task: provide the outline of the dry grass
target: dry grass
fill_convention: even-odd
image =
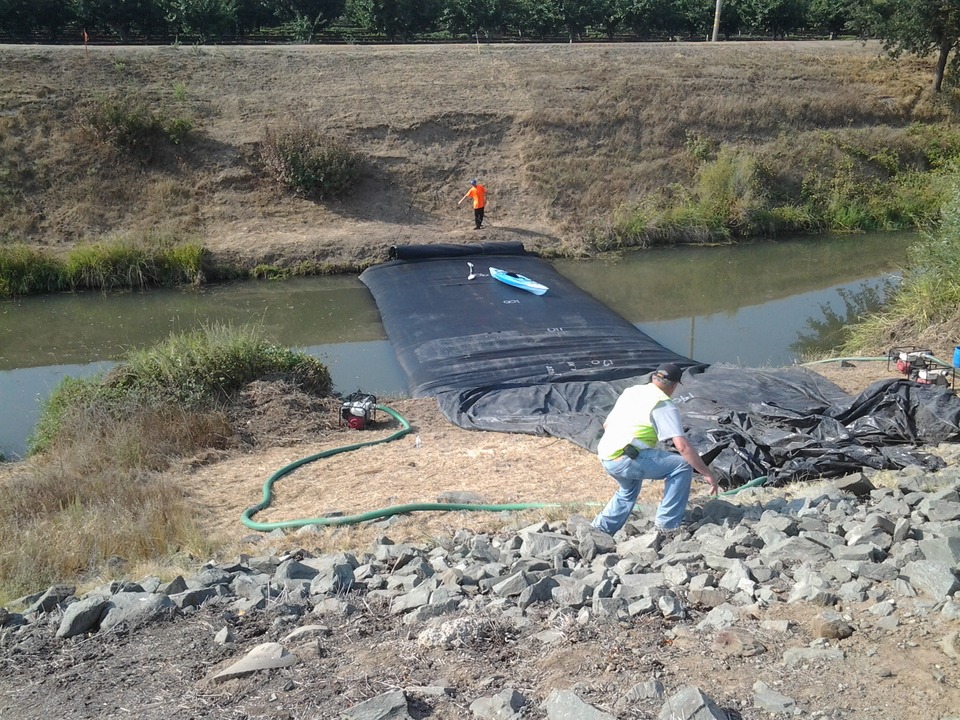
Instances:
[[[259,262],[279,247],[296,260],[334,262],[374,259],[403,232],[419,239],[445,238],[466,224],[454,205],[469,177],[482,176],[490,192],[491,225],[518,234],[534,249],[574,248],[594,227],[609,223],[612,212],[672,183],[691,184],[700,162],[685,147],[690,136],[733,147],[762,148],[774,159],[790,153],[797,166],[824,153],[816,132],[839,133],[898,143],[910,123],[936,123],[951,115],[948,105],[928,96],[930,65],[912,59],[880,60],[878,46],[848,42],[493,46],[451,46],[226,48],[90,48],[15,47],[0,48],[6,78],[0,98],[4,121],[0,129],[0,203],[4,203],[0,233],[47,245],[149,229],[193,234],[213,250]],[[371,160],[356,197],[334,204],[278,195],[259,164],[258,147],[265,126],[295,118],[344,139]],[[146,171],[91,143],[79,142],[77,114],[95,94],[134,93],[155,111],[187,115],[195,120],[195,143],[154,158]]]

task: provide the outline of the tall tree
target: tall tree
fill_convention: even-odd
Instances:
[[[873,0],[869,2],[855,2],[850,5],[851,24],[863,34],[881,38],[887,51],[895,57],[905,53],[925,58],[934,52],[937,56],[933,84],[934,92],[941,92],[948,64],[952,71],[956,72],[960,64],[956,52],[960,38],[960,0]]]

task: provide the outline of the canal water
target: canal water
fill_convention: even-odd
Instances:
[[[704,363],[728,362],[750,367],[789,365],[805,354],[833,346],[839,326],[876,305],[897,279],[911,237],[901,234],[802,239],[727,247],[681,248],[630,252],[612,260],[554,260],[556,269],[666,347]],[[106,295],[95,293],[49,295],[0,302],[0,450],[9,460],[23,455],[42,401],[64,376],[84,377],[107,369],[128,350],[149,346],[173,333],[189,331],[206,323],[257,324],[272,341],[304,350],[328,364],[336,389],[344,394],[360,389],[387,397],[406,394],[406,382],[387,339],[371,295],[356,277],[301,278],[278,282],[248,282],[207,287]]]

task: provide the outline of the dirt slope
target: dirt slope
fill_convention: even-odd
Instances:
[[[938,110],[923,98],[930,70],[924,62],[880,60],[878,46],[850,42],[484,46],[91,47],[0,46],[0,104],[0,234],[46,246],[61,246],[106,235],[151,234],[198,238],[217,254],[246,263],[294,264],[302,259],[343,264],[383,260],[388,246],[402,242],[475,242],[468,205],[456,206],[473,176],[482,179],[489,191],[487,239],[522,240],[529,249],[549,253],[575,249],[609,225],[618,210],[675,181],[689,183],[697,167],[695,144],[759,147],[789,134],[792,148],[814,145],[820,131],[856,126],[896,128],[935,117]],[[316,203],[279,192],[263,173],[258,152],[264,129],[302,120],[349,142],[369,159],[361,188],[350,200]],[[184,146],[159,150],[146,166],[116,154],[83,131],[96,101],[108,97],[136,98],[159,113],[192,118],[196,132]]]

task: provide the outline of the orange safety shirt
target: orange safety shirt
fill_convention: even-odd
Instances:
[[[485,207],[485,190],[484,186],[478,184],[471,187],[466,196],[473,198],[473,207],[476,209]]]

